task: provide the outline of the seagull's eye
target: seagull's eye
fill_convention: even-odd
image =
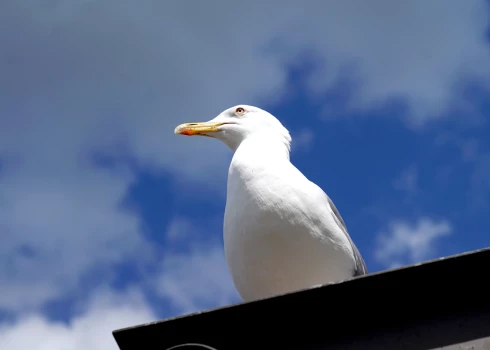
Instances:
[[[239,115],[244,115],[246,111],[243,107],[238,107],[237,109],[236,107],[235,113]]]

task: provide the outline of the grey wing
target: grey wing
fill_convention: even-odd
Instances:
[[[366,265],[358,249],[352,240],[348,232],[344,221],[335,205],[328,195],[326,195],[330,206],[334,214],[334,218],[338,226],[342,229],[344,233],[347,237],[352,247],[354,255],[355,261],[355,265],[354,276],[364,275],[368,273]]]

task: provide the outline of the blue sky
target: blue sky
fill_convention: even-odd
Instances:
[[[240,301],[229,276],[222,249],[222,220],[225,203],[227,168],[232,155],[225,145],[213,139],[173,135],[174,126],[184,122],[210,120],[226,108],[242,103],[259,106],[277,116],[293,135],[291,161],[331,196],[340,211],[371,272],[490,246],[488,211],[490,207],[490,57],[489,6],[485,0],[393,3],[389,0],[329,2],[310,2],[300,9],[291,1],[248,2],[237,6],[217,0],[205,6],[142,0],[137,2],[108,0],[58,2],[4,0],[0,5],[0,235],[0,349],[117,349],[111,330]]]

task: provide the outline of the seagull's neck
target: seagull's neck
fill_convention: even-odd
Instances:
[[[265,134],[259,134],[257,135],[252,135],[243,140],[234,152],[234,158],[246,158],[249,162],[252,161],[262,162],[263,161],[271,163],[282,162],[290,162],[290,144],[288,140],[280,135],[276,136],[273,136]]]

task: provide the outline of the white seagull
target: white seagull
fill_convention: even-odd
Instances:
[[[291,138],[287,129],[271,114],[257,107],[246,105],[238,105],[224,111],[215,118],[207,122],[184,123],[176,127],[174,133],[188,136],[197,135],[217,138],[226,144],[234,153],[229,169],[223,234],[226,260],[236,288],[244,301],[251,301],[296,291],[319,285],[340,281],[368,273],[364,260],[349,235],[345,224],[333,202],[321,188],[306,178],[290,161],[290,148]]]

